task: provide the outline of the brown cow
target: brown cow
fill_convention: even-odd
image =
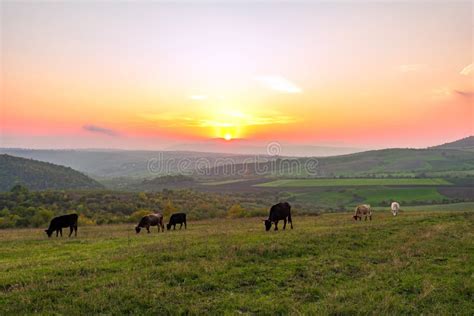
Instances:
[[[356,207],[355,212],[353,216],[353,219],[357,221],[357,219],[362,220],[362,216],[365,216],[365,219],[366,221],[368,216],[370,221],[372,218],[371,206],[367,204],[363,204]]]
[[[150,214],[143,217],[135,228],[137,234],[140,232],[141,228],[146,228],[149,234],[150,233],[150,229],[149,231],[150,226],[157,226],[158,228],[158,232],[160,232],[160,226],[162,230],[163,233],[164,231],[163,215],[159,213],[153,213],[155,214]]]

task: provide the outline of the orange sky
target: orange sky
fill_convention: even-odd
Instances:
[[[350,3],[264,4],[238,3],[234,4],[86,3],[66,3],[2,2],[1,31],[1,147],[63,148],[135,148],[158,149],[181,143],[197,142],[214,138],[241,138],[257,143],[276,141],[299,144],[332,144],[363,147],[426,146],[453,140],[473,134],[472,2],[442,3]]]

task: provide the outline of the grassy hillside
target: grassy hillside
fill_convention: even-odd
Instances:
[[[424,179],[407,178],[403,179],[384,178],[382,179],[300,179],[278,180],[255,185],[261,187],[310,187],[333,186],[341,187],[346,186],[417,186],[424,185],[422,186],[451,185],[451,183],[443,179],[428,178]]]
[[[37,150],[6,148],[0,148],[0,153],[48,162],[70,167],[74,169],[88,174],[98,179],[123,178],[153,178],[161,175],[165,175],[179,172],[188,172],[194,170],[198,160],[212,164],[219,159],[231,158],[234,162],[239,163],[247,159],[252,159],[253,155],[238,155],[196,152],[180,151],[152,151],[118,150]]]
[[[316,217],[294,216],[294,230],[264,232],[262,223],[256,219],[199,221],[188,223],[188,230],[135,235],[130,224],[96,227],[79,227],[78,238],[47,238],[41,229],[0,230],[0,309],[5,314],[93,314],[269,314],[402,314],[471,315],[474,308],[474,283],[472,277],[474,270],[474,212],[405,212],[398,216],[377,212],[372,222],[353,222],[350,213],[324,215]]]
[[[448,149],[469,150],[474,150],[474,136],[470,136],[453,142],[447,143],[441,145],[435,146],[432,148],[441,149]]]
[[[96,181],[81,173],[70,168],[43,162],[6,155],[1,154],[0,157],[0,191],[5,191],[9,190],[15,185],[20,184],[32,190],[57,189],[87,189],[102,188],[103,186]]]
[[[332,177],[336,176],[357,177],[377,176],[382,177],[404,177],[429,176],[433,173],[443,173],[450,176],[452,171],[468,176],[468,172],[474,170],[474,152],[465,150],[449,149],[389,149],[369,151],[341,156],[314,158],[280,158],[274,161],[268,161],[256,163],[252,162],[244,164],[235,164],[233,172],[229,174],[229,167],[221,166],[210,169],[208,173],[213,176],[228,176],[232,174],[245,175],[255,175],[259,176],[270,175],[277,178],[294,177]]]
[[[163,175],[181,173],[192,173],[196,176],[203,178],[239,177],[243,175],[257,176],[292,177],[305,177],[314,175],[308,173],[304,166],[309,158],[293,158],[247,155],[241,155],[180,151],[137,151],[115,150],[40,150],[10,149],[0,148],[0,152],[16,156],[45,161],[70,167],[109,183],[112,178],[121,183],[127,183],[127,178],[152,178]],[[454,142],[425,149],[393,149],[375,150],[346,155],[317,158],[316,172],[316,176],[325,177],[341,176],[352,177],[356,176],[361,177],[370,175],[404,177],[421,176],[448,176],[452,175],[463,176],[470,175],[474,169],[474,136]],[[234,164],[234,168],[228,168],[230,164]],[[298,162],[296,167],[292,162]],[[255,163],[256,159],[261,162]]]
[[[395,187],[375,187],[363,188],[352,187],[341,189],[331,189],[300,193],[299,192],[291,194],[291,200],[301,203],[308,203],[326,208],[350,208],[358,204],[365,203],[375,206],[383,206],[388,207],[391,201],[398,201],[404,207],[419,203],[428,204],[434,201],[442,202],[447,197],[439,193],[435,187],[423,187],[409,188],[405,187],[401,188]]]

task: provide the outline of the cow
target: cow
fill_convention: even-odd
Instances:
[[[398,213],[400,209],[400,204],[397,202],[392,202],[391,205],[391,211],[394,217],[395,216],[398,214]]]
[[[362,216],[365,216],[365,219],[366,221],[368,216],[370,220],[372,219],[372,215],[371,206],[367,204],[362,204],[364,205],[360,205],[355,208],[355,212],[353,216],[353,219],[357,221],[357,219],[362,220]]]
[[[159,233],[160,231],[160,226],[163,233],[164,232],[163,215],[159,213],[153,213],[142,217],[142,218],[138,224],[135,228],[136,234],[140,233],[141,228],[146,228],[148,233],[150,233],[150,226],[157,226],[158,230]]]
[[[286,202],[284,202],[273,205],[270,210],[268,219],[263,219],[266,231],[269,231],[274,222],[275,226],[274,231],[278,230],[277,226],[279,221],[283,219],[284,223],[283,229],[285,230],[287,221],[287,219],[291,226],[291,229],[293,229],[291,214],[291,208],[290,204]]]
[[[78,215],[76,214],[68,214],[70,215],[65,215],[56,217],[52,219],[50,223],[49,228],[45,230],[45,231],[49,238],[55,230],[56,232],[56,238],[60,234],[62,238],[62,228],[70,227],[70,231],[69,238],[72,234],[74,230],[76,237],[77,235],[77,231]]]
[[[176,228],[176,224],[180,224],[180,230],[184,224],[185,229],[187,229],[186,218],[186,214],[184,213],[174,213],[176,214],[172,214],[169,220],[169,222],[166,226],[168,231],[169,230],[171,229],[171,226],[173,226],[173,230],[177,229]]]

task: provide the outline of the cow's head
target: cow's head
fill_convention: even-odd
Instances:
[[[171,225],[169,222],[166,226],[167,230],[170,230],[171,229]]]
[[[47,229],[45,231],[49,238],[50,236],[51,238],[52,233],[53,232]]]
[[[267,219],[268,220],[264,220],[264,223],[266,231],[269,231],[272,225],[272,222],[271,221]]]
[[[356,214],[355,216],[354,214],[353,219],[357,221],[358,220],[358,216]]]
[[[137,227],[136,225],[135,230],[137,234],[140,232],[141,228],[138,226]]]

